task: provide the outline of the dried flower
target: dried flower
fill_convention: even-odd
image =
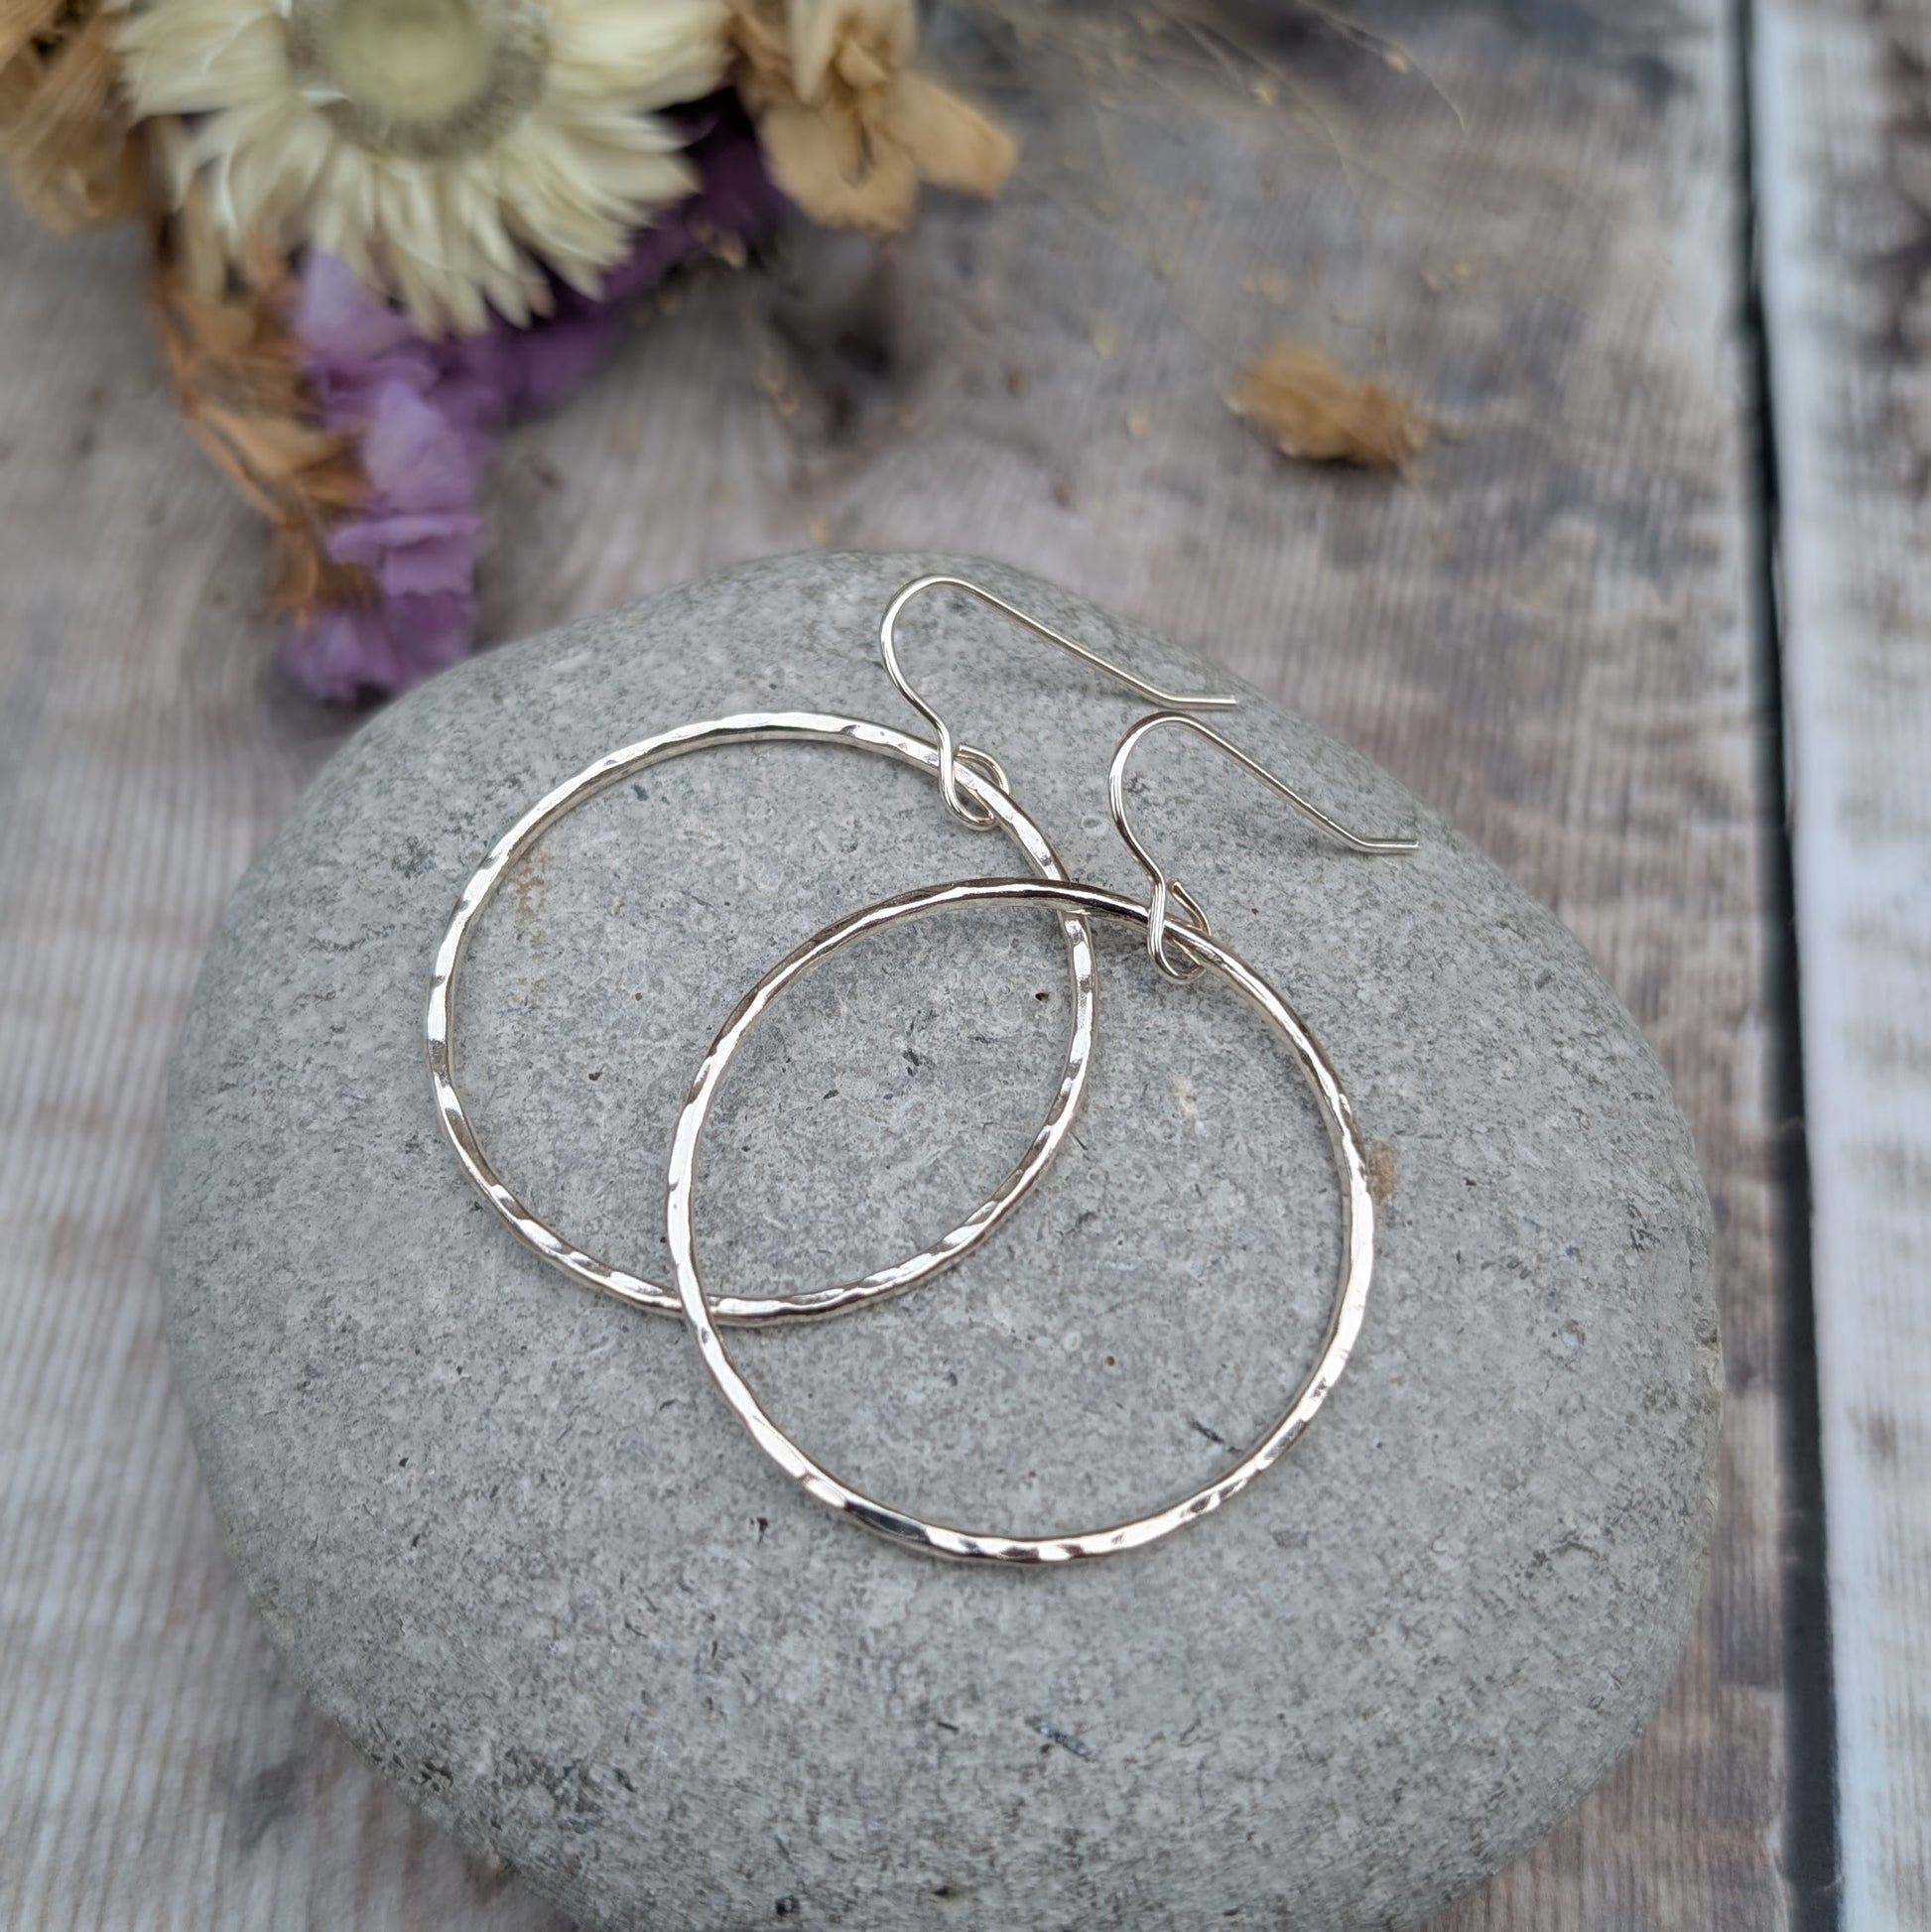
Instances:
[[[213,294],[197,284],[191,258],[182,251],[174,223],[160,237],[155,270],[156,311],[166,358],[190,432],[275,531],[278,601],[295,610],[367,598],[365,574],[333,561],[325,547],[329,530],[364,498],[365,490],[353,439],[316,422],[309,387],[285,319],[295,284],[285,264],[269,250],[256,251],[251,273],[239,273]]]
[[[1349,376],[1324,349],[1309,343],[1281,338],[1248,366],[1229,404],[1234,413],[1266,430],[1286,455],[1313,460],[1344,460],[1371,467],[1400,467],[1423,450],[1430,434],[1427,419],[1411,400],[1376,383]]]
[[[283,656],[293,675],[315,696],[349,703],[368,693],[400,691],[468,654],[473,624],[472,581],[481,526],[474,507],[478,467],[461,432],[408,384],[397,380],[379,391],[358,450],[369,492],[355,513],[333,528],[325,545],[332,561],[362,570],[370,593],[333,607],[319,608],[292,627]]]
[[[921,182],[984,196],[996,195],[1010,175],[1017,151],[1009,134],[977,109],[911,68],[917,34],[912,0],[737,0],[732,32],[738,53],[737,86],[756,119],[773,178],[806,214],[829,225],[882,232],[902,230],[912,218]]]
[[[68,230],[101,225],[137,212],[143,201],[144,174],[141,150],[117,86],[117,66],[110,23],[96,0],[0,0],[0,164],[10,171],[22,204],[50,227]]]
[[[364,497],[329,527],[322,543],[329,563],[350,572],[342,598],[320,600],[299,614],[284,651],[289,670],[312,694],[340,703],[401,690],[469,653],[473,628],[473,577],[482,531],[476,508],[481,476],[501,432],[513,418],[554,405],[599,361],[624,328],[632,305],[674,269],[712,251],[739,254],[784,215],[787,206],[763,169],[754,135],[733,102],[717,101],[694,119],[690,155],[699,172],[700,190],[635,239],[629,256],[608,274],[600,301],[558,289],[550,318],[519,330],[498,320],[481,335],[426,340],[397,309],[368,297],[342,263],[317,250],[306,262],[290,316],[316,412],[323,429],[354,440],[366,483]]]
[[[485,329],[491,309],[518,324],[551,307],[555,277],[591,298],[652,213],[696,186],[675,129],[648,111],[706,94],[719,82],[726,59],[726,0],[146,0],[119,31],[128,92],[141,115],[196,115],[177,192],[203,180],[216,225],[232,255],[260,235],[286,254],[313,245],[341,260],[366,287],[395,297],[424,334]]]

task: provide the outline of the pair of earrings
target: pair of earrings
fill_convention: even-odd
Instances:
[[[810,1495],[893,1541],[954,1559],[1051,1564],[1117,1553],[1149,1543],[1222,1506],[1281,1458],[1306,1430],[1345,1368],[1362,1324],[1374,1260],[1374,1207],[1350,1101],[1326,1054],[1293,1009],[1263,976],[1212,934],[1206,914],[1180,881],[1156,862],[1128,821],[1124,777],[1135,749],[1157,729],[1183,727],[1213,744],[1358,854],[1409,853],[1414,839],[1362,837],[1342,825],[1192,713],[1235,708],[1235,698],[1169,693],[1143,681],[982,587],[952,576],[926,576],[904,586],[879,626],[883,666],[899,691],[936,732],[935,744],[871,721],[807,712],[750,713],[687,724],[610,752],[538,801],[495,843],[465,887],[436,955],[427,1013],[428,1060],[442,1126],[465,1173],[517,1238],[574,1280],[646,1310],[683,1315],[715,1387],[764,1452]],[[1141,929],[1153,966],[1177,981],[1217,972],[1260,1010],[1309,1084],[1326,1123],[1344,1194],[1342,1262],[1321,1353],[1279,1419],[1218,1480],[1149,1514],[1086,1533],[1045,1537],[994,1536],[931,1522],[868,1497],[818,1464],[769,1417],[731,1358],[723,1337],[728,1328],[829,1317],[902,1293],[947,1268],[980,1243],[1040,1181],[1072,1126],[1091,1069],[1095,1006],[1090,921],[1096,916]],[[456,1089],[452,1023],[455,983],[474,925],[511,868],[557,821],[607,788],[654,764],[699,751],[773,740],[844,745],[934,774],[949,812],[974,830],[1002,830],[1023,854],[1033,876],[971,879],[908,891],[837,920],[772,967],[741,1000],[706,1054],[675,1130],[667,1182],[667,1225],[676,1285],[662,1288],[581,1250],[545,1223],[494,1170]],[[1044,1123],[1013,1171],[961,1224],[918,1254],[859,1279],[789,1297],[709,1297],[703,1284],[694,1237],[694,1179],[699,1148],[718,1088],[746,1035],[793,981],[858,938],[906,921],[979,903],[1039,904],[1060,914],[1075,998],[1065,1073]],[[1007,774],[990,754],[962,742],[904,675],[895,641],[899,619],[912,600],[939,587],[965,592],[1159,708],[1125,732],[1110,762],[1109,797],[1113,826],[1149,879],[1147,902],[1070,878],[1045,835],[1014,801]]]

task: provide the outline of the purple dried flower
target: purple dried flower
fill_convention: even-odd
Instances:
[[[373,693],[389,694],[405,690],[467,656],[471,648],[472,605],[468,596],[404,596],[389,597],[372,606],[329,606],[289,628],[284,641],[284,662],[293,677],[316,698],[334,703],[353,704]]]

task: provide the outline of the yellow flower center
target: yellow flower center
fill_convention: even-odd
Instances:
[[[407,159],[440,160],[488,147],[526,114],[542,94],[550,51],[548,24],[537,0],[287,0],[289,62],[303,94],[349,139],[376,153]]]

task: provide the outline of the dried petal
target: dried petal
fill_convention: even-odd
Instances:
[[[0,165],[9,170],[22,204],[49,226],[64,231],[102,225],[141,212],[145,199],[146,176],[143,141],[133,130],[118,88],[117,64],[109,26],[96,0],[0,0]]]
[[[911,0],[736,0],[733,27],[739,93],[755,117],[775,181],[805,212],[823,224],[888,234],[910,225],[921,181],[986,197],[1000,192],[1016,156],[1012,138],[988,117],[909,66],[917,39]]]
[[[1348,461],[1370,467],[1401,467],[1423,450],[1430,434],[1427,418],[1411,400],[1379,384],[1347,375],[1327,351],[1313,344],[1283,337],[1248,366],[1229,404],[1234,413],[1264,429],[1286,455],[1303,459]]]

